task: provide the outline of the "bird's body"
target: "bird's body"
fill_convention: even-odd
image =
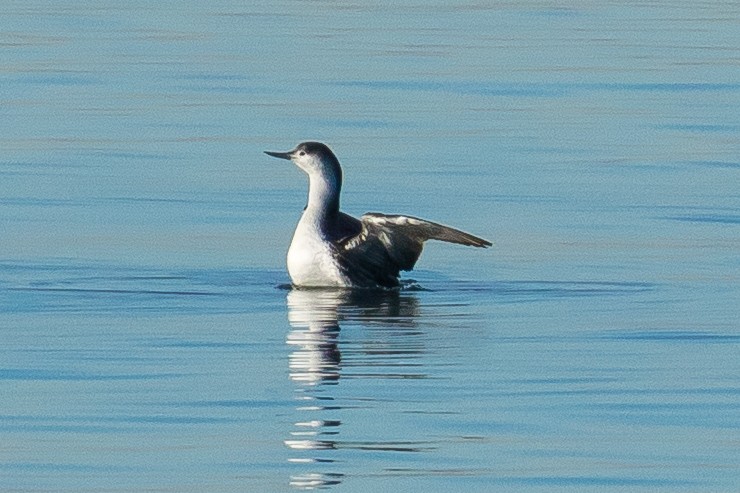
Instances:
[[[315,142],[303,142],[290,152],[266,152],[271,156],[291,160],[309,175],[308,202],[294,234],[287,256],[288,271],[293,284],[299,287],[392,288],[399,287],[399,271],[412,269],[420,254],[426,240],[433,239],[479,247],[491,246],[490,242],[453,228],[409,216],[368,213],[357,219],[341,212],[339,206],[342,178],[341,166],[331,150],[323,144]]]
[[[346,287],[351,285],[350,281],[343,275],[337,260],[337,251],[335,243],[329,240],[324,226],[326,219],[306,209],[297,226],[288,251],[287,260],[288,270],[293,283],[298,286],[329,286]]]

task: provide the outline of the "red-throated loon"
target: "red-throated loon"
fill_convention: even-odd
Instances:
[[[309,175],[308,202],[294,234],[287,256],[287,266],[293,285],[297,287],[394,288],[399,286],[399,273],[413,268],[422,251],[424,241],[432,239],[478,247],[492,246],[489,241],[447,226],[409,216],[366,213],[359,220],[340,211],[339,203],[342,181],[342,169],[335,155],[326,145],[316,142],[303,142],[289,152],[265,152],[270,156],[290,160]]]

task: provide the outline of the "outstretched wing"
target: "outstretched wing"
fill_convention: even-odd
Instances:
[[[339,262],[345,272],[356,283],[362,285],[376,284],[389,287],[398,286],[398,275],[401,270],[411,270],[421,254],[424,242],[431,239],[478,247],[489,247],[491,243],[481,238],[447,226],[410,216],[367,213],[361,217],[361,230],[359,234],[344,239],[338,245]]]

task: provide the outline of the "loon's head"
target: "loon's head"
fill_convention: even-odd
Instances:
[[[265,151],[266,154],[278,158],[290,160],[310,176],[322,176],[333,181],[341,180],[341,168],[337,158],[328,146],[322,143],[316,142],[304,142],[297,145],[295,149],[285,152],[277,152]]]

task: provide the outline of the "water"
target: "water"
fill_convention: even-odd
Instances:
[[[737,491],[740,486],[740,287],[740,109],[738,5],[734,2],[576,3],[567,7],[536,1],[493,4],[406,1],[386,4],[274,1],[250,2],[25,2],[5,2],[0,9],[0,390],[0,491],[279,491],[319,488],[341,491]],[[330,143],[345,166],[344,210],[356,215],[372,210],[407,213],[450,224],[495,241],[487,251],[442,244],[429,245],[413,274],[414,289],[376,296],[285,289],[284,255],[305,198],[305,179],[292,165],[262,155],[311,138]]]

